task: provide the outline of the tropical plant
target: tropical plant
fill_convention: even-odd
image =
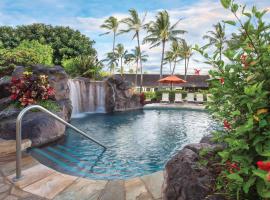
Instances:
[[[136,64],[135,75],[135,87],[137,87],[138,69],[139,71],[139,68],[142,75],[142,70],[144,69],[140,68],[139,67],[139,62],[141,61],[142,63],[147,61],[148,56],[143,50],[142,53],[138,47],[134,47],[136,48],[131,50],[132,52],[133,53],[129,54],[128,55],[132,61],[133,60]]]
[[[180,56],[183,60],[184,59],[185,70],[184,73],[184,77],[185,81],[187,77],[187,73],[189,65],[190,58],[192,55],[192,46],[187,44],[188,43],[184,40],[182,40],[180,46]]]
[[[179,20],[174,24],[171,26],[170,18],[168,12],[166,11],[159,11],[157,15],[155,21],[151,21],[151,22],[147,24],[147,30],[148,34],[144,39],[144,43],[150,43],[152,48],[162,45],[161,63],[160,68],[160,78],[162,78],[163,72],[164,55],[166,42],[171,41],[178,41],[182,38],[178,37],[181,34],[183,34],[187,31],[176,29],[178,24],[179,24],[180,20]]]
[[[141,20],[140,18],[137,11],[134,9],[130,9],[129,11],[130,15],[131,16],[120,21],[127,25],[127,29],[123,30],[120,30],[120,34],[122,33],[133,32],[134,34],[132,39],[136,38],[137,40],[137,48],[136,46],[138,52],[139,58],[140,67],[141,71],[140,88],[140,92],[142,91],[143,79],[143,72],[142,74],[143,69],[141,53],[140,35],[140,31],[146,26],[144,24],[146,16],[146,12],[143,18]],[[137,80],[136,78],[136,82],[135,86],[137,86]],[[137,72],[136,75],[137,77]]]
[[[78,57],[70,59],[63,60],[62,64],[65,69],[72,77],[81,76],[95,79],[99,77],[99,74],[103,66],[102,62],[97,59],[96,57],[90,56],[78,56]]]
[[[210,42],[204,46],[204,48],[208,48],[209,46],[213,46],[217,49],[214,50],[219,54],[215,54],[218,55],[220,60],[222,60],[222,52],[224,49],[226,41],[225,32],[225,24],[222,25],[220,22],[213,26],[214,27],[214,31],[210,31],[206,32],[209,34],[203,36],[203,39],[206,39]]]
[[[238,5],[233,0],[221,0],[223,7],[229,11],[235,16],[235,20],[225,21],[229,26],[233,26],[237,32],[232,33],[232,37],[223,51],[215,51],[213,55],[209,55],[206,48],[196,48],[214,68],[210,71],[211,79],[211,86],[210,91],[212,95],[212,102],[209,103],[208,107],[215,117],[223,121],[224,129],[214,133],[217,141],[221,142],[227,147],[218,153],[222,160],[220,166],[223,170],[219,176],[216,187],[217,192],[225,193],[229,199],[236,199],[238,200],[251,199],[265,200],[270,198],[270,110],[270,51],[269,47],[270,29],[269,23],[265,22],[263,18],[267,11],[265,10],[260,11],[254,6],[251,11],[247,10],[245,6]],[[221,59],[220,52],[224,60]]]
[[[168,61],[170,65],[170,73],[173,75],[174,74],[177,62],[181,61],[178,59],[182,56],[180,46],[178,41],[173,41],[171,45],[170,50],[165,53],[165,61]],[[173,68],[171,68],[171,64],[173,63]]]
[[[20,45],[13,49],[0,49],[0,74],[7,75],[9,75],[13,70],[16,65],[28,66],[36,64],[41,64],[46,65],[48,66],[52,64],[52,60],[53,52],[52,48],[48,45],[43,45],[38,42],[33,40],[34,41],[24,41],[20,43]]]
[[[172,71],[172,64],[174,60],[173,53],[171,51],[166,51],[165,54],[164,62],[165,60],[164,64],[170,63],[169,64],[169,70],[171,75]]]
[[[74,58],[81,55],[88,55],[95,56],[96,52],[93,46],[94,42],[84,35],[79,32],[68,27],[58,26],[54,26],[36,23],[36,24],[18,26],[14,28],[12,27],[4,26],[0,27],[0,47],[7,49],[13,49],[20,45],[22,41],[26,40],[30,41],[35,40],[44,45],[50,45],[53,50],[53,64],[61,64],[63,59],[67,59]]]
[[[118,61],[118,62],[120,65],[120,72],[121,76],[123,76],[124,70],[123,62],[125,59],[128,52],[129,51],[125,50],[124,46],[121,44],[117,44],[116,48],[115,49],[115,56]]]
[[[12,77],[10,85],[10,90],[11,94],[10,98],[15,102],[20,102],[21,106],[25,106],[29,105],[36,104],[38,100],[41,100],[54,99],[55,92],[54,88],[51,87],[48,82],[48,77],[45,75],[41,75],[37,76],[30,72],[24,72],[23,77],[15,78],[17,77]]]
[[[110,71],[110,74],[114,74],[115,73],[115,69],[118,65],[118,60],[113,52],[109,52],[106,54],[106,58],[101,61],[107,63],[107,65]]]
[[[115,45],[117,33],[118,33],[119,23],[118,19],[112,16],[110,17],[104,21],[104,25],[103,23],[100,27],[104,29],[108,30],[108,31],[100,35],[106,35],[112,33],[113,35],[113,43],[112,54],[114,58],[115,54]]]

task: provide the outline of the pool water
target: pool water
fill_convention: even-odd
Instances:
[[[31,150],[31,154],[42,163],[61,172],[93,179],[125,179],[149,174],[163,169],[167,161],[187,144],[199,142],[204,135],[209,134],[212,130],[216,129],[217,125],[206,111],[191,110],[167,109],[156,109],[152,110],[145,110],[108,114],[86,114],[79,118],[72,118],[71,123],[87,133],[108,147],[105,153],[101,147],[69,129],[65,137],[58,142],[42,148],[36,148]]]

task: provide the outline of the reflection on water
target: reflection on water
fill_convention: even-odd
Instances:
[[[63,153],[72,154],[80,162],[72,161],[69,162],[74,165],[81,165],[85,176],[96,179],[120,179],[133,177],[152,173],[163,169],[167,161],[179,150],[186,144],[191,143],[199,142],[203,135],[209,134],[215,127],[217,127],[207,112],[190,110],[175,110],[151,110],[106,114],[89,114],[85,115],[81,118],[76,118],[72,119],[71,123],[76,126],[85,131],[92,137],[98,140],[109,148],[102,154],[102,148],[90,141],[82,137],[70,130],[67,131],[67,135],[64,139],[50,147],[56,150],[62,149]],[[51,167],[55,168],[59,170],[67,171],[60,166],[52,163]],[[42,150],[47,151],[47,146]]]

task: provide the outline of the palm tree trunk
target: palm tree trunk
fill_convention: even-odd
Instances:
[[[174,74],[176,66],[176,58],[174,61],[174,65],[172,73],[172,76]]]
[[[188,71],[190,58],[189,56],[187,59],[187,70],[186,71]],[[187,72],[186,73],[186,75],[185,80],[187,77]]]
[[[185,57],[184,61],[185,59],[185,73],[184,78],[186,81],[187,73],[187,58]]]
[[[136,63],[136,69],[135,82],[135,87],[137,87],[137,85],[138,81],[137,83],[138,73],[139,61],[137,58]]]
[[[113,59],[115,59],[115,44],[116,36],[116,32],[113,32]],[[115,72],[114,67],[113,69],[113,75]]]
[[[120,65],[120,71],[122,77],[123,75],[123,70],[122,57],[120,59],[120,63],[121,67]]]
[[[161,59],[160,72],[160,79],[162,79],[163,75],[163,62],[164,58],[165,46],[166,41],[163,40],[162,43],[162,55]],[[159,90],[161,87],[160,82],[159,84]]]
[[[222,45],[220,45],[220,50],[219,48],[220,53],[219,51],[220,54],[219,58],[220,56],[220,62],[222,59]]]
[[[141,52],[140,43],[139,32],[136,32],[137,39],[137,43],[139,52],[139,56],[140,68],[140,93],[142,92],[143,82],[143,68],[142,63]]]
[[[172,68],[171,70],[172,65],[171,67],[172,63],[170,62],[169,61],[170,73],[171,75],[172,73]]]

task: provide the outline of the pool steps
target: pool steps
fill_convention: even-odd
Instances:
[[[53,147],[35,148],[31,149],[30,153],[33,155],[37,154],[40,159],[38,159],[40,162],[49,166],[55,166],[53,167],[59,166],[59,170],[65,170],[63,171],[69,174],[76,174],[82,177],[86,177],[88,173],[92,173],[93,166],[94,168],[99,160],[99,156],[96,156],[96,162],[92,162],[85,160],[81,160],[76,157],[80,155],[80,154],[69,149],[63,146],[58,144]]]

